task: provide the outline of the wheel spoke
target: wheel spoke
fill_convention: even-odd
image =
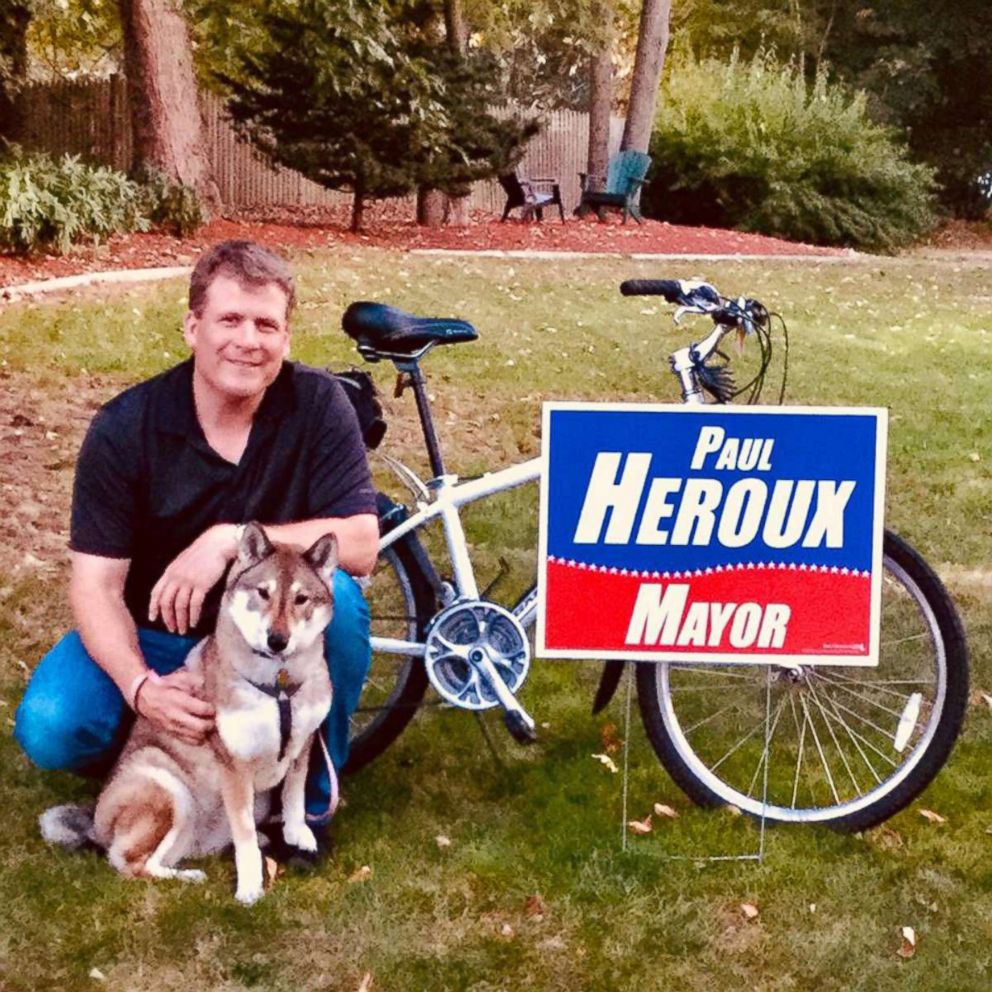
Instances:
[[[735,753],[763,727],[763,721],[757,724],[750,731],[728,750],[725,753],[718,761],[708,766],[711,772],[715,771],[725,760]]]
[[[712,714],[698,721],[687,728],[683,732],[687,737],[700,727],[712,721],[726,712],[737,707],[737,703],[733,702]]]
[[[845,753],[834,731],[833,726],[828,717],[828,713],[821,702],[811,679],[807,681],[811,697],[820,711],[831,738],[857,794],[862,796],[862,791],[847,760]]]
[[[811,715],[810,715],[804,693],[801,699],[801,703],[805,719],[808,719],[810,730],[814,740],[815,746],[820,758],[832,794],[836,803],[839,805],[841,801],[837,792],[830,769],[825,757],[822,746]]]
[[[759,775],[763,766],[767,764],[770,755],[771,745],[778,723],[785,708],[786,698],[783,696],[776,709],[775,714],[766,736],[768,744],[767,748],[763,748],[746,794],[751,797]]]
[[[729,690],[740,691],[741,685],[734,683],[728,684],[720,684],[716,685],[710,684],[686,685],[672,686],[670,691],[675,692],[691,692],[700,691],[704,692]]]
[[[800,724],[796,710],[794,695],[790,694],[789,698],[793,719],[799,736],[798,747],[797,761],[793,783],[793,788],[791,802],[792,809],[796,809],[796,802],[798,794],[798,786],[804,751],[805,729],[805,719],[800,727]]]
[[[817,675],[820,680],[848,694],[897,718],[901,717],[901,712],[890,708],[874,700],[869,696],[863,693],[859,693],[848,685]],[[892,693],[903,699],[910,698],[900,694]]]
[[[871,720],[863,715],[851,709],[835,699],[832,705],[837,709],[846,713],[875,730],[878,735],[891,743],[894,739],[894,735]],[[888,759],[892,765],[897,764]],[[863,738],[867,744],[867,739]]]

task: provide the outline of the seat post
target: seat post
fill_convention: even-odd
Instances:
[[[407,363],[396,363],[398,369],[408,374],[415,395],[418,412],[427,448],[432,472],[435,478],[442,476],[445,472],[438,438],[434,427],[431,410],[426,388],[426,380],[422,372],[418,361],[414,360]]]

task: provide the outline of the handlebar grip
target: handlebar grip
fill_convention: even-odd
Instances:
[[[680,282],[676,280],[663,280],[649,279],[647,280],[626,280],[620,284],[620,293],[625,296],[663,296],[670,303],[680,303],[683,298],[683,290]]]

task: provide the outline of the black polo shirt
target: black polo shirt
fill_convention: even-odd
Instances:
[[[375,512],[375,496],[355,411],[342,388],[328,372],[285,361],[275,381],[269,386],[255,415],[247,446],[238,465],[226,460],[209,446],[195,413],[192,384],[193,359],[125,391],[101,408],[89,427],[78,460],[73,494],[70,547],[75,551],[111,558],[130,559],[124,599],[136,622],[146,627],[151,590],[169,563],[211,525],[256,520],[266,525]],[[222,588],[219,582],[208,596],[196,635],[212,630]],[[160,620],[151,626],[166,629]]]

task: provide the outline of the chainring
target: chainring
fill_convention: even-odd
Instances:
[[[493,664],[510,692],[516,694],[528,675],[530,664],[530,649],[527,637],[519,621],[508,611],[499,605],[484,601],[454,603],[442,611],[433,622],[426,639],[424,661],[428,677],[436,692],[446,701],[457,707],[470,710],[484,710],[499,705],[499,699],[478,664],[484,653]]]

